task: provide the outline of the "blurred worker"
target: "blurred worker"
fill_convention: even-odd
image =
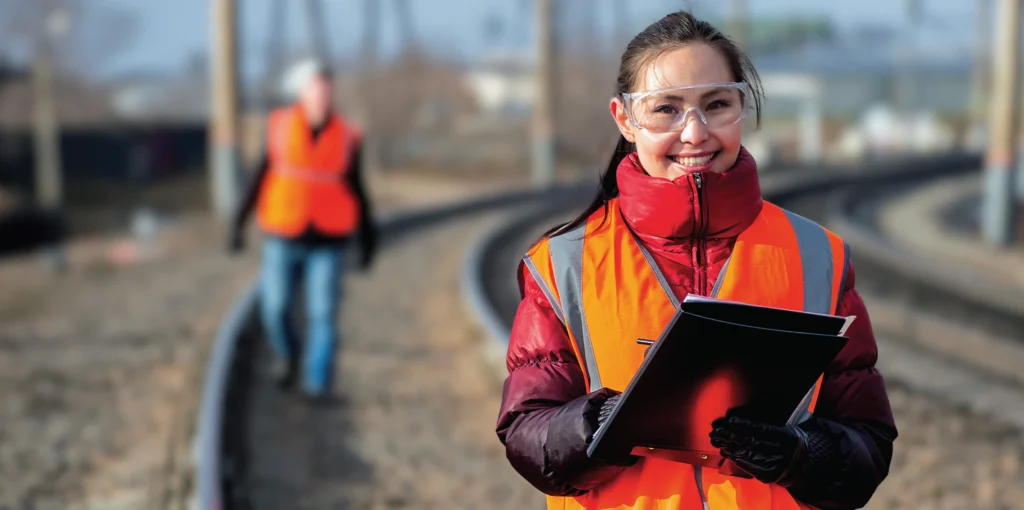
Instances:
[[[256,170],[252,184],[236,215],[229,243],[232,253],[243,249],[243,232],[248,217],[255,205],[258,224],[264,235],[260,287],[261,319],[276,357],[274,371],[282,388],[294,384],[301,351],[289,315],[298,279],[304,274],[305,306],[308,323],[302,382],[303,390],[311,396],[323,395],[330,387],[337,334],[336,328],[344,265],[350,239],[357,231],[362,249],[361,267],[368,268],[374,255],[376,234],[361,176],[361,134],[332,109],[331,78],[325,66],[316,60],[305,60],[294,65],[285,76],[285,90],[295,101],[293,105],[271,112],[267,124],[266,151]]]
[[[762,199],[756,163],[741,143],[743,120],[753,110],[759,122],[763,88],[749,58],[719,30],[683,11],[654,22],[630,42],[621,60],[616,94],[609,107],[622,136],[604,175],[599,196],[578,218],[546,234],[528,253],[518,271],[522,298],[515,317],[507,354],[508,371],[496,430],[512,466],[529,482],[548,495],[548,509],[642,509],[743,510],[850,509],[864,506],[887,474],[897,433],[883,379],[875,367],[877,349],[866,307],[854,286],[854,275],[845,243],[831,232]],[[712,469],[650,457],[592,458],[586,453],[596,428],[642,364],[646,347],[633,340],[658,337],[688,293],[760,305],[857,317],[847,332],[848,343],[809,393],[799,425],[775,426],[729,415],[710,423],[709,442],[743,471]],[[697,338],[693,341],[716,342],[715,338]]]

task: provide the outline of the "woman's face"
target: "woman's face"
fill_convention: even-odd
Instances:
[[[672,180],[685,175],[701,171],[725,172],[734,166],[741,145],[742,122],[711,129],[703,123],[695,111],[688,115],[683,125],[672,131],[657,133],[636,127],[628,119],[622,99],[617,97],[611,100],[610,110],[621,132],[627,140],[635,143],[642,166],[649,175]],[[669,87],[732,82],[736,80],[721,53],[705,43],[693,43],[665,52],[649,63],[640,73],[632,93]],[[695,106],[704,109],[710,108],[700,97],[683,97],[683,108]]]

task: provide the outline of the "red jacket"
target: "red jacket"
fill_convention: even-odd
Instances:
[[[603,465],[585,458],[585,433],[579,433],[584,414],[593,414],[593,401],[607,396],[600,391],[587,395],[583,374],[565,330],[537,283],[521,265],[518,276],[522,298],[514,320],[507,356],[507,377],[496,430],[512,465],[539,490],[554,495],[579,495],[615,475],[621,467]],[[732,249],[736,236],[752,223],[763,207],[755,161],[743,150],[735,167],[724,174],[705,174],[703,210],[699,209],[693,177],[682,177],[673,181],[650,177],[643,172],[634,155],[625,159],[617,170],[622,214],[654,257],[680,301],[690,292],[708,295]],[[854,287],[855,275],[850,266],[838,313],[858,316],[847,333],[850,340],[825,373],[815,414],[819,424],[832,435],[833,470],[797,496],[803,501],[822,508],[853,508],[863,506],[888,472],[896,430],[881,374],[876,369],[877,349],[866,307]],[[567,452],[579,452],[584,457],[567,464],[559,457],[558,465],[589,466],[581,472],[561,473],[553,467],[552,452],[563,458]]]

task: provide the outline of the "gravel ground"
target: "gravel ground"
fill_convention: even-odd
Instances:
[[[0,508],[50,509],[89,508],[160,508],[166,491],[183,481],[194,391],[206,344],[216,329],[220,316],[255,268],[251,260],[234,261],[223,255],[217,228],[202,219],[189,218],[165,230],[155,241],[153,258],[122,265],[111,261],[132,256],[126,245],[86,242],[71,247],[72,269],[64,275],[51,274],[34,257],[5,261],[0,269],[4,292],[0,300],[0,449]]]
[[[916,395],[896,383],[889,382],[889,394],[900,432],[896,444],[893,464],[888,478],[879,489],[869,505],[868,509],[931,510],[978,509],[1018,510],[1024,508],[1024,438],[1011,429],[952,404]]]

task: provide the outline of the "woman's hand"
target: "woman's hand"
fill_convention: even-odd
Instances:
[[[742,469],[762,482],[783,485],[788,485],[804,460],[808,447],[808,435],[797,426],[777,426],[760,423],[734,416],[725,416],[712,423],[711,444],[727,459],[732,461]]]

